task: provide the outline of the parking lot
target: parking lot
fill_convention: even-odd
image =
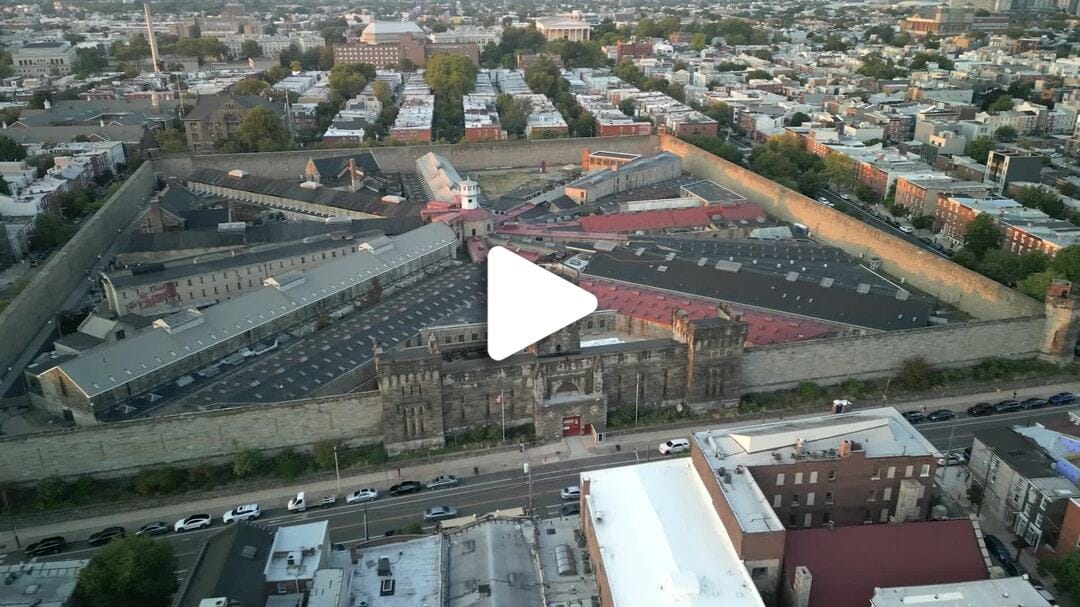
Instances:
[[[221,366],[221,374],[207,380],[193,375],[197,383],[182,389],[172,387],[154,393],[171,392],[176,394],[161,394],[162,400],[154,403],[153,413],[157,415],[209,409],[223,404],[273,402],[303,398],[323,385],[371,360],[373,337],[385,347],[391,347],[414,335],[423,327],[467,307],[482,305],[485,289],[480,266],[468,265],[454,268],[393,296],[371,308],[347,317],[311,334],[290,340],[264,355],[244,358],[234,366]]]

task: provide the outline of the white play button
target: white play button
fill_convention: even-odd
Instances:
[[[503,247],[494,247],[488,254],[487,296],[488,354],[494,361],[502,360],[595,311],[598,304],[595,296],[562,278],[543,269]]]

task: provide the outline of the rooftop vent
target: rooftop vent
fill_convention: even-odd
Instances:
[[[830,288],[834,283],[834,278],[830,277],[825,277],[820,281],[820,286],[824,288]]]
[[[296,270],[290,271],[274,276],[268,278],[263,281],[264,286],[274,287],[282,291],[290,289],[305,283],[306,279],[304,272]]]
[[[904,289],[900,289],[895,293],[895,298],[900,301],[905,301],[910,297],[910,292]]]
[[[573,551],[570,545],[564,544],[560,544],[555,547],[555,555],[558,575],[562,576],[567,575],[576,575],[577,571]]]
[[[200,325],[204,320],[203,315],[197,310],[193,308],[189,308],[173,314],[164,318],[158,319],[152,323],[155,328],[163,329],[170,334],[175,334],[187,329]]]
[[[396,584],[394,578],[388,578],[382,580],[380,584],[380,596],[393,596],[395,593]]]
[[[383,577],[387,577],[391,575],[391,568],[390,559],[387,557],[379,557],[377,565],[377,572],[378,576]]]
[[[240,169],[233,169],[229,171],[228,175],[234,178],[241,179],[247,176],[249,174],[245,171]]]
[[[864,283],[860,283],[856,289],[858,294],[868,294],[871,288],[870,284]]]
[[[240,553],[241,557],[247,560],[254,560],[257,554],[257,547],[250,545],[245,545],[242,549]]]
[[[793,282],[798,281],[799,273],[794,271],[786,272],[785,280],[789,282]]]

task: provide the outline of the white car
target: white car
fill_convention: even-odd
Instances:
[[[666,455],[685,452],[689,450],[690,446],[689,440],[684,438],[677,438],[661,443],[658,448],[659,454]]]
[[[240,520],[258,519],[261,515],[261,510],[259,504],[249,504],[239,506],[227,511],[223,514],[222,521],[226,524]]]
[[[360,489],[353,492],[346,497],[346,504],[354,504],[367,502],[376,500],[379,496],[379,490],[372,488],[368,488],[364,489]]]
[[[560,492],[561,499],[566,500],[576,500],[580,498],[580,487],[576,486],[569,486],[563,488]]]
[[[306,501],[304,492],[298,492],[297,495],[288,502],[287,508],[289,512],[302,512],[306,510]]]
[[[179,520],[174,524],[174,532],[181,532],[195,530],[208,527],[212,524],[212,517],[208,514],[195,514]]]
[[[902,232],[907,234],[911,234],[914,231],[912,227],[905,225],[901,225],[898,229]]]
[[[824,205],[828,205],[830,202],[827,198],[823,197],[818,197],[818,202]]]

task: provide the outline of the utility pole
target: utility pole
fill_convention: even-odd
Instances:
[[[634,422],[637,426],[639,418],[639,411],[640,389],[640,382],[641,376],[640,372],[636,372],[635,377],[636,377],[635,388],[635,418]]]
[[[369,539],[368,516],[368,502],[365,501],[363,511],[364,536],[364,540],[366,543]]]
[[[333,448],[335,468],[336,481],[337,493],[336,492],[337,497],[341,497],[341,482],[339,465],[338,450],[336,443]],[[366,522],[366,506],[365,508],[365,524]]]
[[[498,398],[500,406],[501,424],[502,438],[502,442],[505,443],[506,439],[505,412],[504,390],[500,384],[500,393]]]
[[[523,473],[527,476],[528,486],[528,514],[531,518],[533,511],[533,489],[531,468],[528,462],[523,462]]]

